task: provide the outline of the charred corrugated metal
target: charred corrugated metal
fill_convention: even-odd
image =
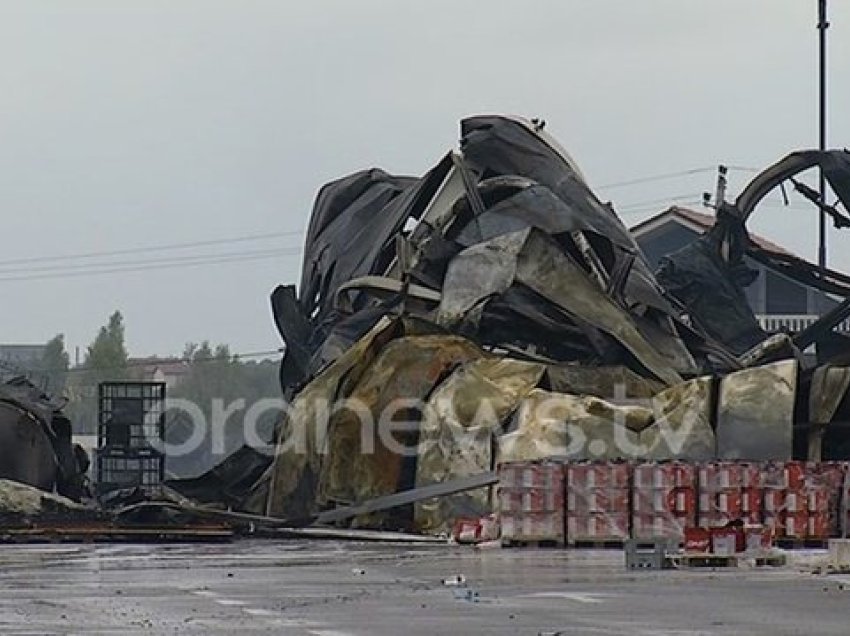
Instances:
[[[485,115],[462,120],[459,150],[449,152],[422,178],[400,177],[370,169],[328,184],[319,192],[307,235],[300,287],[279,287],[271,297],[276,324],[288,347],[280,377],[293,406],[281,427],[275,460],[255,485],[249,507],[279,516],[307,518],[336,505],[377,512],[357,518],[359,524],[441,531],[455,515],[486,513],[490,500],[489,485],[438,499],[401,498],[407,507],[387,515],[385,506],[357,506],[365,500],[385,501],[394,491],[426,489],[440,482],[460,483],[491,470],[500,459],[577,458],[709,459],[716,457],[784,460],[793,454],[801,402],[808,402],[812,387],[829,395],[813,402],[811,418],[832,419],[841,413],[848,389],[843,370],[814,376],[800,349],[828,340],[833,325],[850,313],[845,304],[804,334],[769,338],[759,327],[742,290],[753,278],[742,256],[777,259],[749,241],[745,221],[768,192],[788,181],[810,200],[813,195],[795,180],[799,171],[821,166],[844,207],[850,199],[850,155],[845,152],[796,152],[758,176],[733,203],[718,202],[716,224],[705,236],[663,262],[657,278],[612,206],[599,200],[567,153],[545,132],[541,122]],[[361,416],[343,408],[318,428],[317,400],[358,403],[372,423],[397,401],[413,400],[420,406],[401,411],[410,427],[402,437],[416,452],[406,457],[364,428]],[[850,295],[850,278],[835,272],[810,270],[787,258],[782,267],[833,294]],[[837,207],[815,200],[842,227],[849,220]],[[367,441],[378,450],[366,456],[361,450]]]

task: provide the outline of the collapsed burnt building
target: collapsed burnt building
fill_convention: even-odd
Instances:
[[[0,447],[0,479],[21,483],[46,491],[55,491],[60,495],[76,502],[90,495],[87,473],[90,462],[88,455],[79,444],[73,444],[71,423],[63,411],[64,403],[46,394],[25,377],[16,376],[0,384],[0,419],[3,438]]]
[[[749,241],[745,222],[769,191],[788,183],[844,228],[850,221],[837,207],[850,205],[850,152],[796,152],[756,177],[734,202],[716,201],[716,225],[693,244],[665,258],[655,274],[611,204],[602,202],[590,189],[575,162],[544,129],[544,122],[499,116],[476,116],[461,121],[461,144],[421,178],[395,176],[378,169],[362,171],[325,185],[319,192],[307,232],[300,286],[278,286],[271,298],[274,320],[286,344],[280,382],[291,405],[277,432],[275,456],[250,487],[243,483],[237,509],[290,520],[310,520],[335,509],[385,497],[486,474],[499,462],[560,457],[575,459],[778,459],[814,455],[850,455],[846,430],[829,423],[849,416],[850,346],[831,329],[850,313],[850,301],[844,301],[814,325],[797,334],[766,334],[759,326],[741,290],[753,279],[742,256],[777,259]],[[475,488],[432,498],[411,498],[411,505],[356,515],[357,525],[405,527],[428,532],[443,531],[455,515],[487,513],[490,494],[485,482]],[[840,273],[808,267],[791,259],[774,265],[840,298],[850,297],[850,278]],[[796,179],[799,172],[820,166],[839,201],[832,206]],[[817,348],[817,364],[804,363],[801,351]],[[380,424],[408,423],[386,436]]]

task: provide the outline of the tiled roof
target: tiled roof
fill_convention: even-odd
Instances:
[[[684,223],[704,232],[712,227],[715,220],[714,216],[678,206],[672,206],[666,210],[634,226],[630,230],[633,235],[638,235],[652,227],[656,227],[664,223],[667,219]],[[796,256],[780,245],[751,232],[749,236],[753,244],[767,252],[787,256]]]
[[[165,374],[172,375],[178,375],[188,373],[189,367],[185,360],[177,358],[168,358],[149,357],[145,358],[132,358],[128,361],[130,365],[142,368],[146,374],[154,374],[158,368]]]

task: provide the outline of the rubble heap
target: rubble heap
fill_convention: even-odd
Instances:
[[[323,511],[479,475],[504,462],[553,458],[582,459],[791,460],[797,444],[822,439],[824,428],[843,407],[850,374],[827,374],[823,355],[817,363],[803,362],[802,350],[821,341],[850,311],[848,302],[798,337],[761,332],[741,290],[752,278],[740,260],[751,249],[744,223],[768,191],[814,165],[822,167],[845,208],[850,200],[850,152],[795,153],[756,178],[735,203],[718,202],[717,225],[695,244],[666,258],[657,278],[612,206],[597,199],[571,157],[545,132],[543,122],[496,116],[476,116],[461,121],[460,150],[449,152],[422,178],[392,176],[379,169],[365,170],[325,185],[319,192],[306,236],[301,284],[278,287],[271,296],[274,319],[287,347],[280,378],[291,406],[278,431],[274,460],[244,496],[242,510],[293,520],[311,520]],[[476,488],[356,516],[356,525],[442,532],[459,516],[486,514],[493,509],[489,487]],[[790,261],[788,272],[850,297],[850,280],[834,272],[804,270]],[[842,226],[848,218],[824,202],[814,201]],[[794,424],[817,423],[796,436]]]

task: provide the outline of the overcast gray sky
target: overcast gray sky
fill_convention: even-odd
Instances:
[[[448,1],[78,0],[0,0],[0,212],[4,221],[0,273],[3,298],[0,342],[41,342],[63,331],[71,348],[86,345],[114,308],[125,313],[128,341],[132,354],[179,353],[185,342],[210,339],[246,352],[279,346],[266,299],[276,283],[297,281],[302,237],[316,190],[326,181],[364,167],[379,166],[397,173],[421,174],[457,141],[457,121],[466,114],[497,111],[544,117],[602,197],[613,200],[631,225],[677,199],[688,202],[714,186],[711,171],[630,187],[600,187],[631,179],[725,163],[760,169],[790,150],[817,144],[817,0],[658,0]],[[837,147],[850,145],[850,1],[831,0],[830,140]],[[769,204],[758,212],[750,227],[805,257],[815,258],[815,212]],[[103,259],[8,261],[265,235],[274,237],[166,251],[136,252]],[[256,259],[158,270],[165,257],[191,258],[203,254]],[[830,232],[830,265],[850,271],[850,233]],[[143,271],[92,275],[81,265],[116,261]],[[733,195],[749,174],[733,170]],[[266,259],[273,248],[286,253]]]

